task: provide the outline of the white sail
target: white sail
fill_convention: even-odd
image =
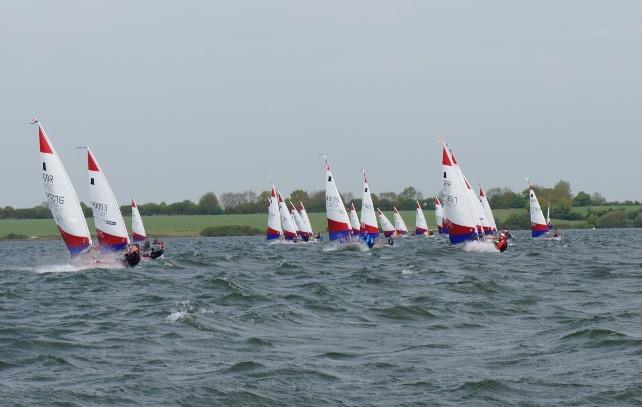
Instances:
[[[377,208],[377,212],[379,219],[379,221],[383,230],[384,234],[385,237],[389,237],[395,234],[395,228],[394,226],[380,209]]]
[[[493,233],[497,231],[497,227],[495,219],[484,189],[480,185],[480,199],[483,208],[486,215],[487,220],[490,225],[492,232]]]
[[[130,242],[128,234],[119,206],[106,177],[91,150],[87,146],[89,190],[94,221],[100,249],[104,252],[123,250]]]
[[[423,210],[421,205],[419,201],[416,201],[416,212],[415,231],[415,235],[424,235],[429,232],[427,224]]]
[[[402,236],[406,236],[408,234],[408,230],[406,225],[403,219],[398,211],[396,207],[393,207],[393,212],[394,224],[396,233]]]
[[[450,242],[454,244],[462,243],[467,240],[471,240],[477,237],[477,221],[473,215],[470,200],[470,195],[467,190],[462,174],[452,153],[443,142],[442,159],[442,170],[443,174],[442,183],[442,187],[444,218],[449,235]]]
[[[360,223],[358,215],[353,203],[352,202],[351,207],[349,214],[350,221],[353,234],[356,235],[360,233]]]
[[[471,207],[475,215],[475,219],[479,221],[478,228],[478,232],[480,235],[492,233],[492,228],[489,221],[486,218],[486,213],[484,209],[480,198],[476,194],[467,178],[464,175],[464,180],[470,197]]]
[[[360,231],[361,235],[368,235],[374,238],[379,236],[379,229],[376,215],[365,171],[363,171],[363,189],[360,224]]]
[[[537,237],[541,236],[545,234],[549,231],[548,225],[545,219],[539,203],[530,181],[528,182],[529,190],[530,210],[530,214],[532,237]]]
[[[46,200],[57,227],[69,251],[72,256],[78,255],[91,247],[92,242],[85,217],[73,186],[59,157],[41,125],[38,122],[38,127],[42,177]]]
[[[268,219],[266,233],[267,240],[278,239],[283,233],[280,217],[279,207],[277,195],[275,186],[272,185],[271,195],[268,201]]]
[[[329,239],[333,240],[345,238],[351,235],[351,230],[350,221],[343,202],[336,186],[333,175],[326,161],[326,174],[325,178],[326,194],[326,213],[328,224]]]
[[[136,202],[132,197],[131,211],[132,209],[132,223],[133,241],[137,242],[146,241],[147,237],[143,222],[138,208]]]
[[[302,202],[299,202],[299,207],[301,216],[305,225],[305,231],[309,236],[313,236],[313,231],[310,220],[308,216],[304,206]]]
[[[306,226],[300,214],[297,210],[294,204],[290,201],[291,211],[295,225],[297,229],[297,234],[301,235],[302,236],[307,234],[306,230]]]
[[[551,229],[551,225],[550,210],[550,202],[548,202],[547,205],[547,209],[546,222],[549,229],[549,230]]]
[[[297,229],[292,217],[292,216],[287,207],[280,192],[277,192],[280,217],[282,227],[285,238],[289,240],[294,239],[297,235]]]
[[[439,234],[448,234],[448,232],[447,228],[445,224],[443,213],[443,208],[438,198],[435,198],[435,203],[434,201],[435,209],[435,214],[436,226],[437,224]]]

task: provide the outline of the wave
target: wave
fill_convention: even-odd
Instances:
[[[463,250],[466,252],[487,253],[499,253],[495,246],[492,242],[485,241],[481,241],[477,240],[478,241],[466,241],[463,246]]]

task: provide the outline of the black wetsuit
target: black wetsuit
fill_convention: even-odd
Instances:
[[[128,266],[133,268],[134,267],[140,262],[141,258],[140,252],[138,251],[130,251],[132,252],[125,253],[123,257],[123,263]]]

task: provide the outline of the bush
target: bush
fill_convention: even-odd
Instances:
[[[628,226],[628,221],[624,210],[614,210],[609,212],[608,212],[599,218],[598,224],[600,228],[622,228]]]
[[[247,226],[233,225],[227,226],[220,226],[210,227],[206,228],[201,231],[200,235],[206,237],[229,236],[252,236],[259,235],[263,233],[263,231],[258,229]]]
[[[0,240],[26,240],[29,238],[25,235],[23,235],[14,233],[10,233],[2,237],[0,237]]]
[[[500,222],[500,227],[503,229],[530,229],[531,225],[530,220],[530,216],[529,212],[524,211],[516,214],[512,214],[507,217],[503,222]]]

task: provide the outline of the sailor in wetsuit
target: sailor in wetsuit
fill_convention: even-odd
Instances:
[[[141,259],[140,246],[135,243],[127,248],[127,250],[123,256],[122,260],[125,265],[133,268],[139,263]]]
[[[155,238],[152,249],[149,255],[150,259],[155,259],[161,256],[164,252],[164,244],[163,242],[156,239]]]

